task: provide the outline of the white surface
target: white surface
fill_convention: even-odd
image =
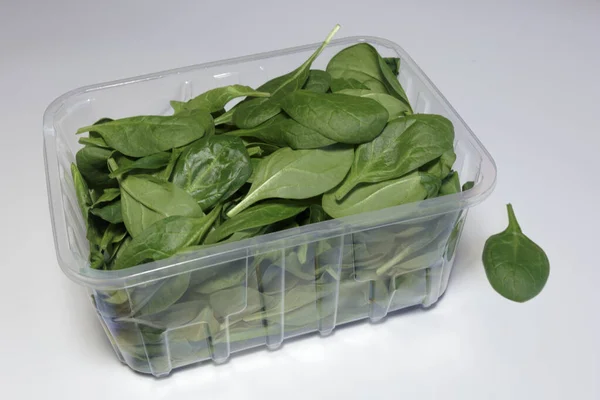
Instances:
[[[2,126],[0,247],[3,255],[0,300],[2,320],[0,332],[0,397],[5,398],[120,399],[297,399],[313,398],[500,399],[600,399],[600,332],[598,288],[600,273],[596,255],[600,219],[597,159],[600,148],[600,2],[591,0],[406,2],[352,1],[329,5],[322,1],[304,1],[300,7],[281,1],[244,2],[148,1],[143,2],[60,0],[49,2],[5,2],[0,8],[0,119]],[[65,278],[56,263],[48,212],[42,154],[41,117],[46,106],[57,96],[75,87],[181,66],[319,41],[337,21],[343,25],[339,37],[361,34],[385,37],[402,45],[453,104],[495,158],[499,169],[497,190],[487,201],[470,211],[448,291],[435,308],[391,317],[383,324],[363,324],[339,329],[329,338],[312,337],[288,342],[276,352],[263,349],[235,357],[224,365],[206,364],[181,370],[162,381],[132,372],[117,361],[82,289]],[[547,251],[552,272],[544,293],[526,304],[512,303],[495,294],[487,282],[479,256],[486,238],[507,225],[504,203],[511,201],[524,231]]]

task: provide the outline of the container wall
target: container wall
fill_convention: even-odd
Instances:
[[[369,224],[366,220],[340,234],[330,235],[315,232],[246,248],[221,257],[221,261],[207,264],[206,260],[187,261],[185,265],[153,271],[134,281],[125,271],[106,285],[84,280],[89,272],[87,261],[88,249],[84,224],[76,202],[69,166],[80,146],[74,131],[103,117],[117,118],[140,114],[170,114],[169,100],[186,100],[206,90],[222,85],[241,84],[257,87],[269,79],[290,71],[303,62],[314,48],[296,50],[189,68],[75,92],[61,99],[45,117],[45,151],[54,228],[59,262],[69,276],[89,286],[94,307],[119,359],[135,370],[157,376],[167,375],[174,368],[205,360],[224,361],[233,353],[258,346],[277,348],[287,338],[314,332],[326,335],[338,325],[364,319],[379,321],[390,312],[417,305],[428,306],[434,303],[446,289],[466,212],[465,206],[456,206],[452,212],[438,213],[425,211],[413,218],[399,218],[392,212],[383,220]],[[457,159],[454,167],[463,181],[495,180],[495,169],[490,169],[491,176],[482,177],[482,161],[493,163],[461,120],[410,59],[397,47],[386,41],[366,38],[385,56],[399,56],[401,60],[400,80],[417,112],[440,113],[454,122]],[[360,39],[341,40],[327,48],[313,67],[323,69],[332,55]]]

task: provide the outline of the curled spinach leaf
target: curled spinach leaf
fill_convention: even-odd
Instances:
[[[271,96],[270,94],[265,92],[257,91],[248,86],[247,86],[237,84],[233,85],[215,88],[207,91],[186,102],[182,102],[172,101],[171,104],[176,113],[186,110],[204,109],[212,113],[220,111],[231,101],[237,98],[246,96],[251,97],[263,98]]]

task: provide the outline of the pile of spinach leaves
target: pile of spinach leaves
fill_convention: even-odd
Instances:
[[[441,115],[415,114],[399,79],[400,59],[382,57],[373,46],[363,42],[343,49],[330,60],[325,71],[310,68],[337,30],[337,26],[322,44],[300,67],[286,74],[272,79],[255,89],[238,84],[209,90],[186,102],[172,101],[172,116],[136,116],[114,120],[105,118],[78,130],[77,134],[88,132],[71,168],[77,196],[86,224],[90,250],[90,267],[102,270],[118,270],[220,244],[328,220],[461,192],[459,176],[452,168],[455,161],[453,124]],[[337,238],[305,244],[292,249],[255,255],[249,262],[243,260],[183,274],[123,290],[95,292],[94,301],[112,340],[127,360],[142,370],[162,370],[240,349],[309,331],[327,330],[340,323],[385,314],[387,309],[422,303],[439,269],[427,268],[445,257],[451,259],[460,229],[460,216],[454,213],[356,233],[343,240]],[[231,108],[229,102],[244,98]]]

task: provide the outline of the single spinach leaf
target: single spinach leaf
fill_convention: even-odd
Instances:
[[[120,197],[120,189],[116,188],[108,188],[103,190],[102,194],[93,202],[93,207],[95,207],[101,204],[110,202]]]
[[[254,128],[237,130],[226,133],[229,135],[241,137],[252,137],[261,140],[274,146],[283,147],[287,146],[293,149],[313,149],[328,146],[336,143],[336,142],[322,135],[318,132],[305,126],[282,114],[278,115],[264,123]]]
[[[342,94],[331,94],[315,93],[302,90],[298,90],[285,97],[281,103],[283,110],[296,121],[330,139],[340,143],[357,144],[371,141],[381,133],[388,121],[388,111],[375,100]]]
[[[404,102],[388,94],[382,93],[376,93],[369,90],[355,89],[346,89],[338,92],[338,93],[358,96],[375,100],[388,111],[388,121],[390,121],[404,115],[411,114],[412,112],[411,108],[407,106]]]
[[[420,172],[414,172],[406,176],[396,179],[373,184],[360,185],[355,188],[341,201],[336,200],[337,191],[333,190],[323,196],[323,208],[325,212],[335,218],[339,218],[355,214],[383,209],[425,199],[438,192],[441,183],[438,178],[428,174]]]
[[[537,296],[543,289],[548,279],[550,268],[548,257],[543,250],[523,233],[514,213],[512,205],[507,205],[509,224],[507,229],[500,233],[489,237],[485,244],[482,257],[487,277],[494,290],[507,299],[517,302],[525,302]]]
[[[359,183],[374,183],[397,178],[402,176],[441,156],[446,151],[453,148],[454,130],[451,122],[442,116],[419,114],[396,119],[388,123],[382,134],[372,141],[358,146],[350,172],[336,193],[336,199],[341,200]]]
[[[347,90],[360,90],[367,91],[372,93],[376,93],[376,91],[372,91],[369,87],[359,81],[355,79],[350,78],[348,79],[339,78],[335,79],[332,79],[331,84],[331,88],[332,92],[337,93]]]
[[[378,61],[382,74],[384,78],[384,85],[386,86],[388,93],[402,101],[408,107],[410,114],[412,111],[408,98],[403,88],[398,80],[396,75],[392,71],[388,65],[381,56],[378,55]]]
[[[124,174],[133,170],[139,169],[144,170],[153,170],[160,169],[164,167],[168,164],[171,159],[172,155],[170,152],[161,152],[140,158],[125,166],[121,167],[114,171],[109,174],[109,177],[114,178],[118,177]]]
[[[270,96],[269,93],[257,91],[248,86],[236,84],[233,85],[215,88],[207,91],[186,102],[180,102],[172,101],[171,104],[176,113],[186,110],[204,109],[212,113],[220,111],[231,101],[237,98],[246,96],[250,97],[265,98]]]
[[[420,169],[423,171],[431,174],[443,179],[448,176],[456,159],[456,155],[453,149],[449,149],[443,153],[440,157],[424,165]]]
[[[345,86],[337,86],[337,79],[352,80],[375,92],[382,93],[389,93],[385,84],[385,78],[381,70],[379,63],[380,57],[375,48],[366,43],[360,43],[344,49],[337,53],[328,63],[326,70],[332,78],[332,88],[334,92],[341,89],[354,88],[362,88],[355,85],[351,87]]]
[[[110,149],[110,146],[106,143],[102,137],[80,137],[78,141],[80,144],[85,145],[93,146],[103,148]]]
[[[288,148],[281,149],[262,160],[258,167],[250,189],[245,198],[226,214],[231,218],[257,201],[270,198],[306,199],[319,195],[338,185],[347,173],[352,162],[353,149],[335,145],[323,149],[311,150],[292,150]]]
[[[307,205],[291,202],[270,202],[256,205],[247,209],[235,216],[219,225],[216,229],[209,233],[204,244],[213,244],[218,242],[237,232],[244,231],[269,225],[295,216],[306,209]]]
[[[203,215],[202,209],[192,197],[182,189],[172,183],[163,181],[148,175],[131,175],[120,181],[123,220],[131,236],[135,238],[139,234],[157,221],[169,216],[180,216],[199,217]]]
[[[139,286],[134,288],[131,294],[132,314],[138,317],[159,313],[166,310],[174,304],[181,298],[186,291],[189,285],[190,277],[190,273],[185,273],[170,278],[166,278],[154,283]]]
[[[314,92],[319,93],[325,93],[329,90],[331,83],[331,77],[326,71],[313,69],[315,70],[310,70],[308,78],[305,84],[304,83],[303,89]]]
[[[116,259],[114,270],[123,269],[151,261],[154,261],[170,257],[182,249],[196,244],[201,241],[211,228],[220,211],[219,206],[207,215],[200,218],[179,216],[173,216],[167,217],[158,221],[143,231],[132,240],[127,247]]]
[[[260,86],[257,90],[271,93],[271,97],[263,99],[252,99],[248,101],[244,101],[234,107],[233,120],[234,124],[239,128],[252,128],[266,121],[271,118],[279,112],[279,107],[278,102],[287,94],[302,88],[308,78],[310,72],[310,68],[313,62],[323,50],[341,26],[336,25],[321,45],[300,67],[289,73],[271,80]]]
[[[82,175],[90,187],[101,189],[111,187],[115,187],[118,185],[115,179],[110,178],[107,165],[107,161],[111,156],[114,150],[91,146],[85,146],[77,152],[75,157],[77,166]]]
[[[394,76],[398,76],[400,68],[400,59],[396,57],[384,57],[383,59],[390,69],[394,75]]]
[[[466,191],[474,187],[474,181],[469,181],[462,185],[462,191]]]
[[[102,236],[103,229],[96,224],[90,213],[90,209],[92,206],[92,200],[88,186],[84,178],[75,164],[71,164],[71,173],[73,178],[76,197],[82,213],[86,228],[86,237],[90,243],[90,260],[94,268],[99,268],[103,263],[103,259],[99,253],[98,245],[100,244]]]
[[[93,129],[113,148],[127,156],[142,157],[169,150],[173,148],[183,146],[205,135],[210,135],[214,133],[214,126],[212,116],[205,110],[192,110],[172,116],[139,116],[125,118],[104,123],[100,125],[94,125],[81,128],[76,133],[86,132]]]
[[[123,222],[121,199],[117,199],[107,204],[100,206],[95,206],[89,210],[93,215],[97,216],[108,222],[112,224],[118,224]]]
[[[108,250],[109,246],[115,243],[118,243],[125,239],[127,235],[127,230],[123,224],[110,224],[104,233],[101,241],[100,248],[102,250]]]
[[[203,210],[207,210],[217,203],[227,199],[232,195],[245,183],[252,173],[252,167],[248,153],[241,139],[231,136],[211,136],[197,141],[185,148],[178,160],[173,171],[173,183],[189,193],[198,203]]]
[[[439,191],[438,196],[442,196],[461,192],[461,188],[458,173],[454,171],[446,177],[443,181]]]

